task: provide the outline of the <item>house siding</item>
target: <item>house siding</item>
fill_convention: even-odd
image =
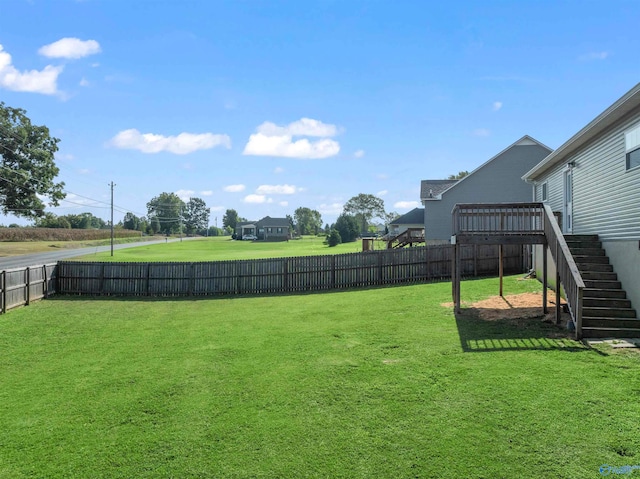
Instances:
[[[522,180],[522,175],[537,164],[551,152],[540,145],[519,145],[508,149],[442,194],[442,200],[424,200],[425,210],[425,233],[427,241],[432,240],[448,241],[452,233],[452,211],[455,204],[462,203],[529,202],[532,195],[531,186]]]
[[[548,181],[549,203],[554,211],[562,211],[563,203],[563,173],[568,162],[574,162],[573,175],[573,234],[598,234],[608,257],[634,307],[640,306],[640,288],[635,287],[640,269],[640,253],[639,249],[640,231],[640,168],[626,171],[625,141],[624,134],[629,129],[640,124],[640,112],[635,112],[611,127],[547,173],[536,179],[536,198],[541,198],[542,183]],[[540,271],[541,263],[536,260],[536,270]]]
[[[618,240],[640,240],[640,169],[626,171],[626,164],[624,132],[633,126],[640,124],[640,112],[612,129],[596,140],[568,158],[563,164],[557,166],[546,175],[538,179],[536,189],[536,197],[541,199],[541,184],[548,181],[549,203],[553,211],[563,211],[563,174],[567,163],[574,162],[573,175],[573,234],[599,234],[603,241]]]

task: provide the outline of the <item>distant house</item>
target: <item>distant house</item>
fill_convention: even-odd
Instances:
[[[389,236],[396,236],[411,228],[417,228],[421,229],[424,228],[424,208],[414,208],[414,209],[405,214],[394,219],[389,225]]]
[[[258,234],[257,232],[258,239],[269,241],[280,241],[289,239],[290,235],[290,223],[288,218],[272,218],[267,216],[256,223]]]
[[[256,236],[258,240],[275,241],[280,241],[289,239],[290,235],[290,224],[288,218],[273,218],[267,216],[258,221],[254,221],[238,222],[235,231],[236,236],[239,240],[248,235]]]
[[[424,207],[424,223],[426,242],[430,244],[449,243],[452,231],[451,214],[455,204],[464,203],[491,203],[522,202],[531,201],[531,186],[522,181],[522,175],[539,163],[551,153],[551,149],[529,136],[525,135],[460,180],[422,180],[421,185],[421,200]]]
[[[640,84],[638,84],[578,132],[555,151],[525,173],[523,178],[534,185],[534,199],[548,204],[558,217],[563,233],[577,235],[598,235],[615,273],[633,304],[640,305],[640,289],[637,285],[640,274]]]

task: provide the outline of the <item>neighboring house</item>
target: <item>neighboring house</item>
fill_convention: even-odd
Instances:
[[[260,240],[267,240],[272,241],[285,240],[289,239],[289,220],[286,218],[272,218],[267,216],[258,221],[237,222],[235,232],[238,239],[242,239],[245,235],[254,235]]]
[[[449,243],[452,232],[452,211],[455,204],[472,203],[495,203],[526,202],[531,200],[531,186],[522,181],[522,176],[551,153],[551,149],[526,134],[517,141],[460,180],[422,180],[421,185],[421,200],[424,207],[424,225],[427,244]]]
[[[411,228],[424,229],[424,208],[414,208],[414,209],[405,214],[398,217],[389,224],[389,236],[396,236]]]
[[[258,231],[257,235],[259,239],[269,241],[289,240],[290,235],[290,223],[288,218],[272,218],[267,216],[256,223]]]
[[[534,185],[534,200],[548,203],[554,212],[559,213],[559,222],[565,234],[597,234],[618,277],[633,304],[640,305],[640,289],[637,285],[640,274],[640,84],[638,84],[541,162],[530,169],[522,178]]]

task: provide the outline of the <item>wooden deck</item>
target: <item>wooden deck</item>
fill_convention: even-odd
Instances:
[[[502,246],[512,244],[543,245],[543,284],[547,285],[547,251],[550,251],[556,265],[556,322],[560,317],[560,286],[564,288],[565,294],[576,329],[576,338],[581,338],[582,320],[582,299],[584,283],[558,224],[549,206],[542,203],[505,203],[501,204],[457,204],[452,211],[453,227],[451,242],[454,246],[452,258],[452,293],[456,312],[460,313],[460,285],[461,275],[459,247],[468,244],[494,244],[500,246],[500,256],[502,256]],[[543,290],[542,307],[547,314],[547,291],[546,286]],[[500,295],[502,295],[502,263],[500,259]]]

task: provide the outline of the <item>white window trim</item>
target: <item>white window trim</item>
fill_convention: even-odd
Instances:
[[[624,138],[625,152],[624,157],[625,167],[625,171],[635,171],[640,169],[640,164],[637,165],[630,168],[629,163],[628,154],[632,152],[640,149],[640,124],[637,124],[624,131]],[[627,148],[627,136],[632,133],[636,133],[638,139],[637,143],[629,148]]]

